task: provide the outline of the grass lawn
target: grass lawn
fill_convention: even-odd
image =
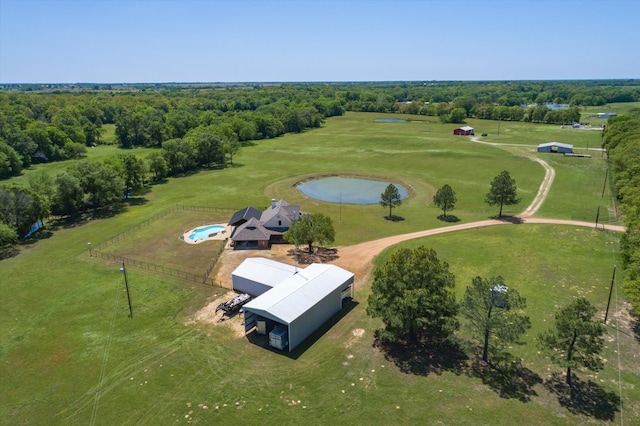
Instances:
[[[575,371],[583,383],[594,382],[590,395],[602,403],[599,408],[563,406],[545,384],[551,373],[562,371],[536,352],[535,335],[548,324],[556,308],[582,293],[603,312],[618,244],[616,236],[584,228],[543,225],[505,226],[440,235],[404,244],[432,246],[455,274],[459,296],[474,275],[500,274],[526,298],[533,327],[520,344],[509,349],[530,373],[527,380],[508,375],[490,383],[464,368],[442,367],[418,359],[408,364],[389,357],[372,346],[374,330],[381,325],[365,315],[369,285],[357,291],[354,305],[289,356],[252,345],[228,327],[187,322],[190,315],[223,290],[186,282],[128,267],[134,316],[130,320],[120,264],[88,257],[87,241],[95,246],[141,224],[177,203],[238,209],[250,205],[263,209],[271,198],[283,198],[311,212],[323,212],[333,218],[338,246],[409,232],[448,225],[436,219],[441,211],[429,203],[435,190],[448,182],[459,200],[453,213],[463,222],[485,219],[498,213],[483,202],[492,178],[507,169],[516,180],[522,204],[504,209],[508,215],[520,212],[531,202],[545,173],[541,166],[525,157],[539,141],[558,140],[566,131],[557,126],[502,124],[498,141],[524,145],[507,149],[472,143],[451,134],[453,127],[425,117],[406,123],[375,123],[386,114],[350,114],[328,120],[324,128],[259,143],[243,149],[235,167],[201,172],[155,185],[140,201],[113,217],[43,230],[38,241],[22,245],[18,256],[1,261],[0,342],[0,424],[232,424],[243,423],[290,424],[389,424],[595,424],[633,420],[640,417],[640,374],[637,358],[640,348],[627,322],[622,322],[619,336],[609,329],[605,370],[598,373]],[[382,219],[388,212],[379,205],[364,206],[323,203],[307,199],[292,186],[308,176],[330,174],[373,176],[407,185],[412,196],[393,212],[405,220],[393,223]],[[556,180],[540,216],[586,219],[600,201],[605,165],[601,158],[578,159],[543,157],[556,169]],[[176,239],[175,233],[202,224],[229,220],[214,212],[206,217],[168,216],[164,222],[154,222],[108,249],[123,255],[197,267],[206,259],[206,245],[188,246]],[[90,149],[89,158],[101,158],[120,151],[113,146]],[[623,412],[619,413],[613,399],[622,388]],[[619,345],[621,371],[619,377],[616,351]],[[58,164],[36,166],[59,171]],[[480,130],[482,123],[469,123]]]

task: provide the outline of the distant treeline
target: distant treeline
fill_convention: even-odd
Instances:
[[[636,314],[640,316],[640,109],[634,109],[622,116],[609,119],[605,133],[605,142],[613,173],[617,199],[624,216],[626,230],[621,239],[621,248],[623,264],[625,271],[624,286],[625,294],[632,303]]]
[[[115,124],[116,143],[124,147],[141,146],[163,148],[166,142],[179,145],[192,132],[217,138],[226,156],[232,156],[239,146],[253,141],[321,126],[325,118],[341,115],[346,111],[391,112],[437,116],[443,121],[459,123],[470,117],[486,119],[568,124],[580,120],[579,106],[624,102],[640,101],[640,88],[634,81],[605,81],[546,82],[458,82],[331,84],[231,85],[220,88],[201,89],[196,85],[140,85],[118,91],[92,90],[88,88],[32,92],[0,91],[0,179],[14,176],[33,163],[56,161],[82,157],[88,147],[103,143],[104,124]],[[201,162],[194,159],[183,164],[168,165],[168,174],[180,172]],[[555,110],[545,107],[549,103],[571,105],[567,109]],[[164,159],[171,163],[168,153]]]
[[[11,244],[28,232],[32,224],[51,215],[74,216],[88,210],[116,206],[133,193],[141,189],[149,179],[158,180],[204,167],[224,168],[231,164],[242,147],[260,139],[273,138],[322,126],[326,118],[354,111],[432,115],[446,122],[461,122],[470,117],[488,119],[556,123],[569,123],[580,120],[579,106],[623,102],[640,101],[640,87],[637,80],[596,80],[592,81],[470,82],[420,82],[208,85],[202,84],[115,85],[111,86],[89,85],[35,87],[16,85],[0,87],[0,179],[18,175],[32,164],[84,157],[87,148],[106,143],[116,143],[123,147],[149,147],[149,154],[144,158],[124,153],[100,162],[86,161],[77,162],[53,177],[43,172],[30,174],[28,187],[0,187],[0,246]],[[105,123],[115,128],[115,140],[104,141]],[[555,110],[545,107],[548,103],[572,105],[567,109]]]

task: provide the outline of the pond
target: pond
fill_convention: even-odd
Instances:
[[[547,104],[545,105],[548,109],[553,110],[561,110],[569,108],[569,105],[559,104]]]
[[[355,204],[375,204],[379,203],[382,194],[390,183],[390,182],[365,179],[337,177],[328,177],[320,179],[308,181],[297,186],[297,189],[307,196],[321,201],[338,203]],[[398,189],[402,200],[408,197],[408,190],[399,184],[393,183]]]
[[[380,118],[375,120],[376,122],[391,123],[403,123],[407,121],[403,119],[393,118]]]

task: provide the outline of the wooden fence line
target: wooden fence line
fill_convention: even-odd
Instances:
[[[120,262],[125,262],[126,265],[163,274],[206,285],[215,286],[216,282],[209,276],[219,259],[224,247],[216,254],[207,267],[206,272],[202,275],[198,275],[177,269],[155,264],[148,262],[101,252],[100,249],[103,249],[125,238],[171,213],[181,210],[186,211],[206,211],[224,213],[234,213],[240,209],[214,207],[181,205],[177,203],[175,206],[171,207],[160,213],[102,243],[98,244],[95,249],[91,249],[92,255],[104,259]]]
[[[189,281],[211,286],[216,286],[215,281],[207,276],[202,277],[196,274],[148,262],[101,252],[97,250],[92,250],[92,256],[114,261],[119,262],[124,262],[126,266],[132,266],[137,268],[159,273],[173,277],[177,277]]]

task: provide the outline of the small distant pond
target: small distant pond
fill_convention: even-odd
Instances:
[[[380,118],[375,120],[376,122],[391,123],[400,123],[405,122],[407,121],[403,119],[391,118]]]
[[[547,104],[545,105],[548,109],[553,110],[561,110],[569,108],[569,105],[557,104]]]
[[[391,182],[380,181],[354,178],[332,177],[322,178],[323,179],[312,180],[296,186],[302,193],[311,198],[327,202],[354,204],[378,204],[382,194]],[[402,200],[408,197],[408,190],[399,184],[392,183],[397,187]]]

